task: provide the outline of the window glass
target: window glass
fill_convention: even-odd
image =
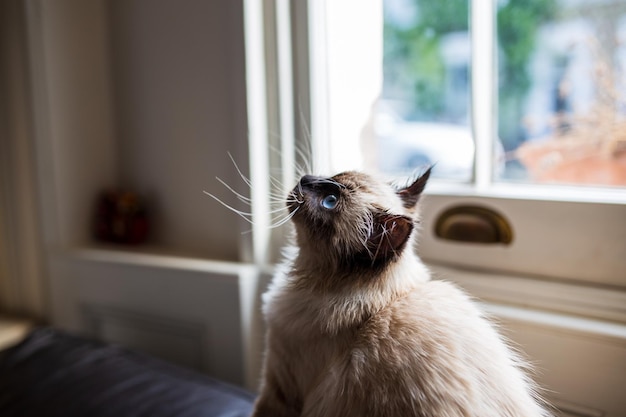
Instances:
[[[626,0],[496,0],[496,47],[494,58],[497,71],[491,90],[476,94],[496,94],[496,133],[492,139],[493,180],[510,182],[612,186],[626,185],[626,8]],[[475,154],[470,105],[472,57],[469,26],[471,7],[468,0],[384,0],[383,89],[374,111],[375,163],[382,171],[393,174],[411,173],[425,165],[435,164],[434,175],[441,178],[470,182],[473,177]],[[495,16],[478,16],[485,21]]]
[[[506,169],[495,175],[501,179],[536,182],[599,185],[626,185],[626,119],[624,66],[626,62],[626,1],[601,0],[510,0],[498,2],[497,20],[499,85],[498,108],[498,132],[506,154]]]
[[[377,145],[377,164],[384,173],[399,174],[410,173],[423,166],[435,164],[434,175],[443,178],[468,181],[472,178],[474,154],[474,144],[471,133],[469,116],[470,66],[470,39],[468,29],[468,0],[385,0],[383,4],[384,26],[383,57],[383,86],[380,99],[376,105],[374,123]]]

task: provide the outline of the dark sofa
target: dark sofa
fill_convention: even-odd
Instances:
[[[208,377],[117,346],[89,340],[48,328],[38,328],[33,331],[20,343],[0,353],[0,417],[74,417],[128,417],[132,416],[169,417],[243,417],[251,414],[254,397],[251,393]]]

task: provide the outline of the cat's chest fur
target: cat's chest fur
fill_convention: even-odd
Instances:
[[[272,360],[268,363],[274,378],[281,381],[284,396],[290,398],[296,411],[286,416],[372,416],[403,415],[426,416],[438,415],[489,416],[501,415],[538,416],[543,413],[529,395],[525,378],[517,367],[518,358],[510,352],[492,327],[469,297],[452,284],[429,280],[427,271],[416,257],[408,254],[399,261],[396,274],[390,269],[385,292],[379,289],[368,295],[352,291],[348,294],[316,294],[294,285],[289,276],[278,273],[272,286],[265,296],[265,313],[269,330],[268,347]],[[517,410],[501,412],[514,403]]]
[[[430,281],[422,264],[413,256],[399,261],[397,278],[390,270],[386,287],[373,292],[370,287],[362,293],[354,289],[344,294],[319,294],[294,286],[290,276],[275,277],[274,287],[265,295],[265,312],[269,329],[268,347],[280,361],[279,369],[288,370],[289,395],[301,402],[302,415],[313,416],[358,414],[379,415],[377,407],[402,413],[411,408],[416,396],[424,395],[429,388],[421,383],[419,373],[426,375],[431,372],[419,356],[429,356],[431,365],[438,356],[445,361],[450,349],[445,343],[464,331],[455,327],[462,320],[470,320],[476,313],[463,294],[448,284]],[[390,395],[389,385],[403,384],[403,393]],[[463,383],[459,381],[452,381],[451,387]],[[411,271],[411,276],[406,276],[405,271]]]

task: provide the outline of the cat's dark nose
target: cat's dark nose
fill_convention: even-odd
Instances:
[[[307,186],[316,183],[320,181],[321,177],[319,177],[311,175],[304,175],[300,180],[300,185],[303,186]]]

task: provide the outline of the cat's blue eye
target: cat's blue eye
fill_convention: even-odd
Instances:
[[[338,197],[335,195],[330,195],[326,196],[321,202],[321,206],[326,209],[331,210],[335,208],[337,206],[338,202]]]

